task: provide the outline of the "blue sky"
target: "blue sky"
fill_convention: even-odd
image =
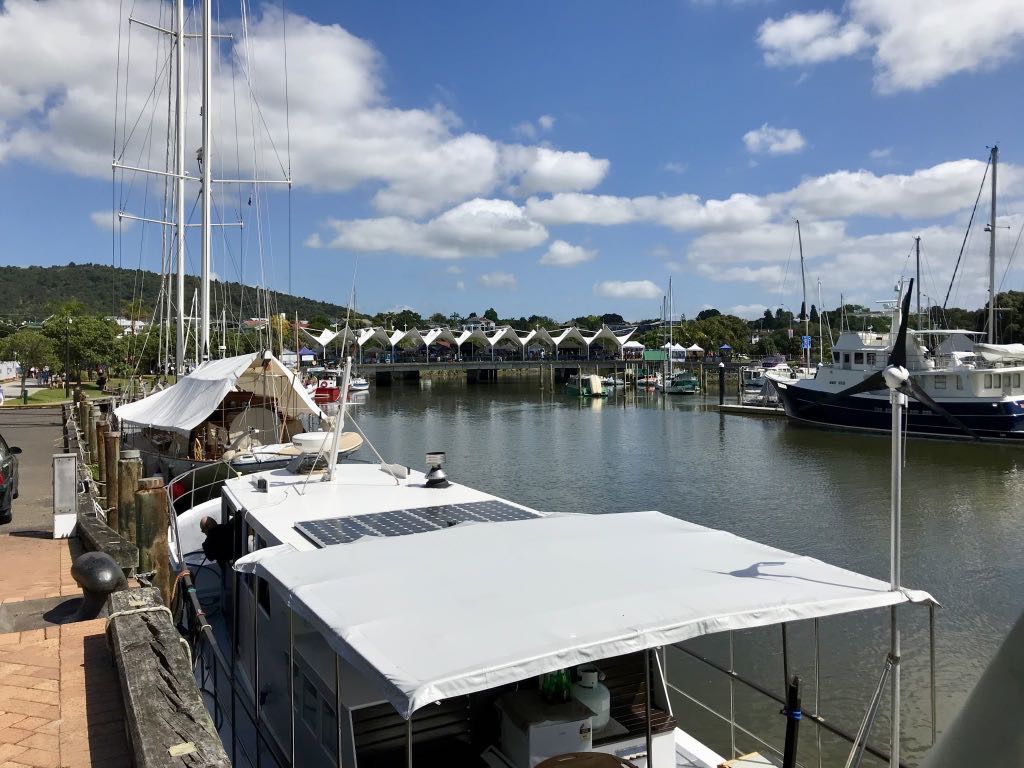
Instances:
[[[1003,289],[1023,288],[1016,243],[1024,218],[1024,183],[1016,137],[1024,120],[1024,103],[1018,98],[1024,49],[1024,17],[1016,0],[851,0],[848,4],[749,0],[680,0],[638,3],[532,0],[507,3],[366,1],[288,3],[285,26],[275,6],[247,5],[249,49],[221,45],[217,73],[217,173],[283,175],[273,150],[292,166],[291,227],[287,193],[266,187],[249,206],[251,190],[224,186],[217,201],[226,220],[241,212],[247,227],[218,239],[213,268],[226,279],[242,279],[288,290],[296,293],[341,302],[348,297],[356,258],[359,309],[372,312],[398,307],[467,314],[493,305],[504,316],[618,311],[630,319],[656,315],[671,275],[677,311],[692,315],[707,305],[755,317],[766,307],[799,307],[800,285],[792,219],[801,218],[811,302],[821,279],[824,305],[889,298],[917,233],[923,238],[926,293],[942,301],[981,179],[988,145],[1001,141],[999,263]],[[164,94],[158,37],[124,21],[115,0],[86,4],[63,0],[6,0],[0,10],[0,260],[17,265],[111,261],[111,148],[115,121],[141,127],[118,147],[127,161],[162,164],[167,122],[147,96],[155,80]],[[160,268],[159,228],[137,224],[126,227],[112,257],[120,266]],[[966,266],[951,303],[976,307],[984,300],[987,242],[979,227],[969,243]],[[113,207],[159,217],[163,181],[122,173]],[[189,159],[198,143],[195,50],[189,52]],[[139,0],[135,17],[167,24],[167,5]],[[223,2],[221,24],[241,41],[241,7]],[[282,26],[287,30],[288,107],[286,120]],[[258,113],[247,99],[243,69],[256,85]],[[186,243],[192,270],[199,262],[194,230]]]

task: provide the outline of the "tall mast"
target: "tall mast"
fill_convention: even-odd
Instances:
[[[991,151],[991,165],[992,169],[990,225],[989,270],[989,302],[988,325],[988,343],[995,343],[996,339],[995,328],[995,252],[996,230],[996,183],[998,152],[998,146],[992,146]]]
[[[802,288],[802,300],[801,313],[804,324],[804,337],[809,336],[809,316],[806,310],[806,303],[807,299],[804,261],[804,257],[802,247],[802,235],[799,221],[797,218],[796,222],[800,257]],[[806,371],[810,369],[810,350],[809,348],[804,351]]]
[[[819,317],[819,361],[822,366],[824,361],[823,352],[823,310],[821,298],[821,281],[819,277],[817,281],[817,306]]]
[[[185,265],[184,246],[186,229],[185,224],[184,166],[185,140],[184,111],[184,45],[185,41],[184,18],[184,0],[176,0],[176,25],[175,76],[176,97],[175,102],[175,176],[174,181],[175,199],[176,279],[176,346],[175,369],[176,376],[181,376],[184,370],[185,342],[185,316],[184,303],[185,281]]]
[[[211,106],[212,84],[212,6],[213,0],[203,0],[203,17],[202,34],[203,56],[202,117],[202,180],[201,261],[200,351],[199,356],[200,362],[210,359],[210,298],[211,238],[212,158],[212,123]]]
[[[916,264],[916,297],[918,324],[918,329],[923,331],[921,304],[921,293],[920,286],[921,282],[920,263],[920,235],[915,238]]]

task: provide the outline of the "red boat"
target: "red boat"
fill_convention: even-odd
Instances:
[[[341,391],[335,380],[331,378],[318,379],[316,384],[309,387],[314,400],[317,404],[337,402],[340,399]]]

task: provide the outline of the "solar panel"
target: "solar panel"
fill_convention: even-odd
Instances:
[[[296,530],[319,547],[352,542],[364,536],[400,536],[437,530],[464,522],[502,522],[534,518],[536,514],[496,499],[486,501],[397,510],[363,515],[300,522],[295,524]]]

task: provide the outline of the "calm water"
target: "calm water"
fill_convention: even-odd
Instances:
[[[723,415],[703,409],[699,399],[630,393],[591,402],[540,391],[535,378],[471,386],[456,381],[375,387],[354,415],[386,459],[422,468],[426,450],[446,450],[450,478],[546,511],[603,513],[654,509],[888,580],[889,492],[889,438],[795,428],[784,421]],[[938,702],[940,731],[963,700],[1024,604],[1024,556],[1019,542],[1024,521],[1024,450],[911,440],[904,479],[904,584],[929,590],[943,605],[937,612]],[[888,644],[887,613],[821,620],[821,711],[854,732],[879,676]],[[905,608],[904,616],[904,759],[915,763],[930,743],[926,609]],[[738,670],[782,694],[783,676],[778,629],[738,633],[734,642]],[[736,690],[739,721],[780,745],[785,725],[776,706]],[[672,677],[683,675],[718,710],[728,712],[728,686],[721,676],[678,656],[668,661]],[[803,622],[790,627],[791,672],[803,675],[805,708],[814,708],[812,623]],[[729,749],[728,730],[689,705],[677,706],[679,723],[710,739],[722,753]],[[725,637],[707,637],[692,646],[723,663],[729,658]],[[800,762],[817,763],[814,731],[805,721],[801,741]],[[834,764],[849,748],[824,735],[825,764]],[[873,740],[884,745],[888,733],[887,700],[873,732]],[[740,748],[754,747],[741,737]]]

